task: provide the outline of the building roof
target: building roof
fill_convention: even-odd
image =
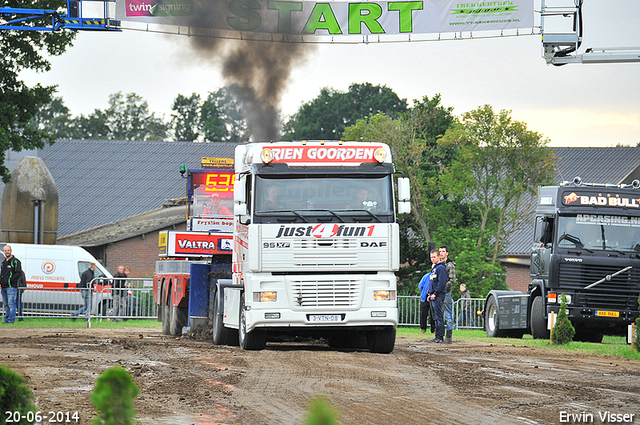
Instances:
[[[233,158],[235,143],[152,142],[113,141],[109,140],[59,140],[54,144],[38,151],[38,156],[42,158],[55,180],[59,197],[59,211],[58,238],[81,231],[161,208],[167,200],[186,196],[186,180],[179,175],[179,166],[184,163],[187,168],[200,168],[201,157],[218,157]]]
[[[186,221],[186,205],[158,209],[122,219],[115,222],[102,225],[87,229],[58,238],[56,244],[67,245],[76,245],[85,247],[105,245],[109,243],[114,243],[119,241],[181,224]]]
[[[580,177],[584,183],[609,183],[613,184],[630,183],[635,179],[640,179],[640,147],[577,148],[566,147],[564,148],[555,148],[557,173],[556,178],[556,184],[565,181],[571,181],[576,177]],[[533,237],[533,227],[529,224],[510,235],[509,243],[505,250],[505,256],[529,256]]]

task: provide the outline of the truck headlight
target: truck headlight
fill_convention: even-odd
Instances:
[[[396,300],[396,291],[394,290],[375,290],[373,294],[374,300],[379,301],[392,301]]]
[[[266,291],[264,292],[254,292],[253,295],[253,301],[256,302],[273,302],[277,301],[277,292],[271,291]]]

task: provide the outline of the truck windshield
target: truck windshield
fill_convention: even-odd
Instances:
[[[258,175],[255,183],[255,215],[264,216],[296,217],[296,220],[310,221],[319,216],[323,217],[323,221],[353,221],[355,217],[362,217],[367,219],[388,222],[394,211],[391,184],[391,176],[387,175],[379,176],[356,176],[352,177],[342,176],[322,176],[279,177],[275,178]]]
[[[557,246],[563,248],[573,248],[595,250],[612,250],[619,251],[640,252],[640,217],[591,214],[579,214],[571,216],[560,216],[558,222]]]

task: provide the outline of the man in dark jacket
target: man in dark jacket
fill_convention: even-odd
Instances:
[[[94,278],[94,271],[96,267],[95,263],[90,263],[89,268],[82,273],[80,282],[77,286],[77,288],[81,289],[81,295],[84,300],[84,306],[79,309],[75,312],[73,316],[73,321],[78,316],[83,313],[85,313],[87,321],[90,313],[91,301],[92,290],[91,283]]]
[[[430,254],[431,263],[435,265],[432,270],[430,276],[429,298],[431,301],[431,307],[436,324],[436,328],[435,337],[429,342],[439,343],[443,343],[445,331],[443,309],[445,295],[446,291],[447,273],[446,267],[444,261],[442,261],[438,250],[432,250]]]
[[[4,323],[14,323],[16,315],[16,303],[19,284],[19,280],[22,274],[22,269],[21,262],[12,253],[12,249],[9,245],[5,245],[3,249],[5,257],[0,270],[0,280],[4,309]]]
[[[113,321],[119,321],[123,320],[118,316],[125,316],[125,303],[127,292],[126,281],[122,279],[114,279],[114,291],[112,292],[114,305],[113,313],[114,317]],[[125,268],[123,265],[119,265],[117,271],[113,276],[115,278],[127,278],[127,274],[125,272]]]
[[[444,312],[444,318],[446,330],[446,334],[444,340],[444,342],[449,344],[452,343],[453,319],[452,308],[452,298],[451,291],[456,282],[455,268],[455,264],[452,260],[448,258],[449,252],[447,246],[440,246],[439,251],[441,259],[444,263],[447,271],[447,280],[445,297],[443,310]]]

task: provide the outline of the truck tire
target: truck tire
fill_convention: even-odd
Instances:
[[[170,322],[171,318],[170,309],[171,305],[170,304],[170,299],[167,295],[171,289],[163,286],[161,306],[162,306],[162,333],[166,335],[170,335]]]
[[[169,334],[173,336],[182,336],[182,328],[187,325],[187,321],[188,309],[175,306],[170,306],[171,316],[169,330]]]
[[[387,354],[392,352],[394,348],[396,335],[396,327],[388,327],[382,330],[375,330],[367,332],[367,341],[368,347],[370,352],[375,353]]]
[[[260,329],[255,329],[250,332],[246,332],[246,318],[244,294],[240,294],[240,301],[239,323],[238,338],[240,347],[244,350],[261,350],[265,348],[266,344],[266,333]]]
[[[547,328],[547,322],[544,316],[545,312],[545,308],[544,303],[542,296],[537,295],[534,299],[532,303],[530,320],[532,337],[535,339],[549,339],[550,335],[550,331]]]
[[[215,291],[212,308],[213,312],[213,328],[212,333],[214,345],[222,345],[226,344],[233,345],[237,345],[237,341],[233,336],[238,334],[229,329],[224,327],[223,320],[223,311],[219,311],[223,306],[223,294],[222,290]]]
[[[488,337],[507,337],[508,333],[508,330],[499,329],[499,318],[498,311],[497,302],[494,296],[491,296],[487,301],[485,309],[485,320],[486,332]]]

